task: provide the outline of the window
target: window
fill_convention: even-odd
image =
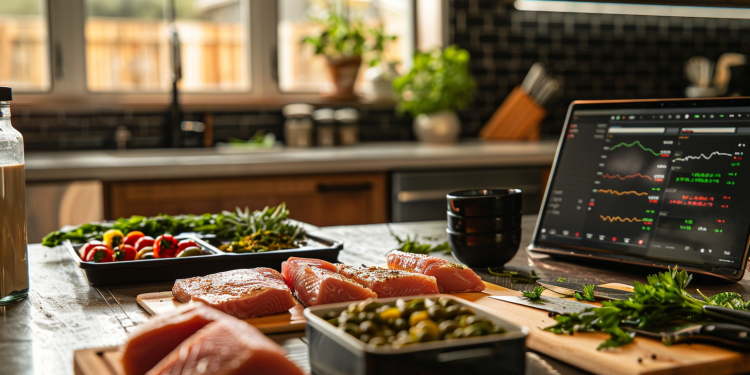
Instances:
[[[45,0],[15,0],[11,1],[0,1],[0,58],[0,82],[4,85],[12,87],[15,92],[32,91],[46,91],[50,89],[50,67],[48,31],[45,4]]]
[[[171,28],[164,15],[165,3],[161,0],[86,0],[86,17],[85,26],[87,87],[92,91],[137,92],[157,92],[170,90],[172,77],[171,48],[170,44]],[[180,41],[182,72],[180,89],[187,92],[246,91],[250,89],[248,42],[248,0],[175,0],[176,26]]]
[[[414,50],[413,13],[413,1],[404,0],[279,0],[278,15],[278,73],[280,90],[287,92],[321,92],[330,91],[330,82],[324,57],[314,55],[312,47],[301,43],[305,37],[321,31],[322,25],[315,21],[332,13],[345,14],[352,20],[362,21],[366,30],[382,25],[386,35],[396,35],[397,40],[387,43],[384,54],[386,60],[397,63],[402,70],[409,67]],[[360,69],[357,84],[360,90],[364,79],[365,69]],[[367,67],[366,55],[363,68]]]

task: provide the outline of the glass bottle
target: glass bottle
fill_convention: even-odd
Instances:
[[[10,119],[10,102],[12,98],[12,92],[10,87],[0,87],[0,306],[25,298],[28,294],[29,288],[29,280],[27,250],[27,234],[25,200],[24,150],[22,135],[12,127]]]

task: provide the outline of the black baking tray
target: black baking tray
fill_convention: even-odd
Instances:
[[[529,331],[527,327],[518,326],[499,317],[486,308],[452,296],[444,295],[428,295],[415,297],[400,297],[408,301],[417,298],[449,298],[463,305],[471,307],[478,316],[489,319],[507,330],[507,333],[486,336],[429,342],[409,345],[394,349],[387,346],[378,347],[364,343],[328,322],[323,317],[331,311],[339,313],[347,308],[351,302],[315,306],[305,309],[304,315],[307,320],[306,335],[309,345],[309,355],[312,374],[319,375],[411,375],[419,374],[446,375],[466,374],[487,375],[523,375],[525,371],[525,341]],[[399,297],[377,299],[378,302],[395,302]]]
[[[170,281],[178,279],[205,275],[225,271],[244,268],[267,267],[280,271],[282,262],[291,257],[300,257],[320,259],[331,262],[337,262],[339,253],[343,248],[343,242],[316,232],[308,232],[307,237],[309,241],[305,247],[296,249],[280,250],[257,253],[231,253],[223,252],[210,243],[211,237],[203,238],[196,234],[180,234],[177,238],[193,240],[211,255],[178,258],[156,259],[102,263],[85,262],[81,260],[77,250],[84,244],[73,244],[69,241],[65,241],[64,245],[90,284],[97,286],[118,285]]]

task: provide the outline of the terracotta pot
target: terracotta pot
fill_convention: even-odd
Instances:
[[[356,57],[348,57],[333,59],[327,59],[327,65],[335,90],[330,96],[343,99],[357,97],[354,93],[354,87],[359,70],[362,63],[361,55]]]
[[[461,128],[460,120],[454,111],[442,111],[431,114],[421,114],[416,117],[414,121],[414,131],[416,138],[420,141],[428,143],[451,143],[455,142],[460,134]]]

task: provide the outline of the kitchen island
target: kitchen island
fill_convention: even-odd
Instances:
[[[136,295],[171,290],[172,283],[138,284],[110,287],[94,287],[89,284],[64,248],[47,249],[39,245],[30,245],[29,249],[31,288],[29,298],[21,302],[0,308],[0,374],[73,374],[73,352],[78,349],[118,345],[125,341],[129,331],[148,319],[148,315],[136,303]],[[597,284],[608,282],[632,283],[634,279],[645,283],[646,276],[656,270],[638,267],[606,266],[599,264],[586,264],[578,265],[551,258],[530,258],[524,249],[531,239],[535,216],[525,216],[523,224],[522,248],[505,268],[527,274],[533,268],[544,280],[565,277],[570,281]],[[320,228],[327,234],[345,241],[345,248],[340,255],[339,261],[355,264],[383,264],[386,255],[396,244],[385,224]],[[721,291],[733,291],[739,293],[746,299],[750,296],[750,276],[746,275],[740,283],[724,284],[700,278],[691,284],[691,293],[697,286],[703,293],[712,294]],[[445,234],[445,221],[393,224],[389,226],[398,234],[416,233],[422,236],[443,238]],[[273,337],[286,347],[296,362],[305,364],[306,345],[292,334]],[[527,356],[528,369],[542,370],[545,361],[562,373],[582,373],[578,370],[547,357],[532,354]],[[529,290],[533,285],[513,283],[509,278],[494,276],[483,270],[476,271],[485,281],[517,290]]]

